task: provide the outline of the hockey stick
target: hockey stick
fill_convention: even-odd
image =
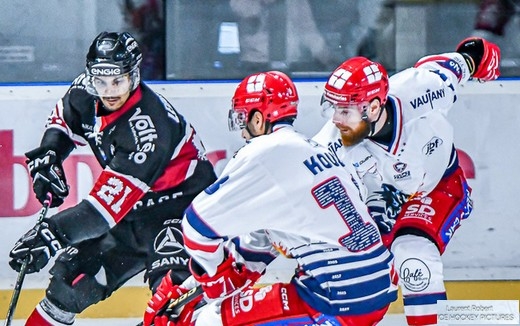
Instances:
[[[189,303],[203,294],[203,290],[200,285],[193,288],[178,298],[170,302],[167,307],[161,309],[159,313],[160,315],[162,310],[164,315],[174,316],[174,318],[178,317],[182,309],[185,305]],[[205,305],[205,302],[206,301],[201,301],[195,308],[199,308]],[[144,326],[142,320],[137,326]],[[203,302],[204,304],[199,304]]]
[[[28,255],[24,260],[20,268],[11,299],[8,310],[4,326],[10,326],[15,312],[18,300],[26,273],[27,266],[29,262],[30,256]],[[43,206],[39,214],[38,220],[36,224],[37,225],[42,222],[46,215],[52,201],[52,197],[50,193],[48,193],[47,198],[44,202]]]

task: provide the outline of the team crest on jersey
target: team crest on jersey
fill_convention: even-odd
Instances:
[[[396,172],[401,173],[406,169],[407,165],[407,164],[402,162],[398,162],[394,164],[393,167]]]
[[[406,170],[407,166],[407,164],[402,162],[398,162],[393,165],[394,170],[399,173],[397,175],[396,173],[393,177],[395,181],[405,180],[411,178],[411,172],[408,170]]]

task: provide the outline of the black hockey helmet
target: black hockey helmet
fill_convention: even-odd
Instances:
[[[94,77],[114,77],[126,74],[130,76],[131,84],[130,91],[134,90],[140,82],[140,75],[139,68],[142,58],[142,53],[137,42],[130,33],[126,32],[119,33],[117,32],[102,32],[95,38],[90,47],[86,57],[87,91],[94,95],[99,95],[93,84]]]

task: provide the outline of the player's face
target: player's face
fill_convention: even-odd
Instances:
[[[100,98],[106,109],[111,111],[115,111],[121,108],[128,99],[130,94],[131,80],[129,74],[122,75],[113,77],[108,77],[104,76],[94,77],[93,84],[96,90],[97,94]]]
[[[362,119],[362,114],[357,106],[351,106],[347,107],[339,107],[335,108],[332,121],[340,131],[342,142],[344,146],[351,146],[359,143],[369,135],[370,131],[370,124],[364,119]]]

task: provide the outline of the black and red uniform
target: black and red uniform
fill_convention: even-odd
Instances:
[[[172,270],[176,282],[180,282],[190,274],[187,267],[188,257],[183,247],[180,223],[185,209],[196,195],[216,179],[212,164],[205,158],[204,148],[193,127],[173,107],[167,100],[142,83],[134,90],[122,108],[113,112],[106,110],[99,98],[88,93],[85,89],[85,75],[81,74],[49,115],[41,147],[54,150],[63,161],[76,146],[88,144],[103,169],[88,197],[76,205],[54,215],[50,220],[62,241],[77,249],[68,249],[58,257],[50,272],[53,276],[46,293],[49,300],[63,310],[79,313],[89,306],[107,297],[132,277],[144,270],[150,286],[153,290],[167,270]]]

